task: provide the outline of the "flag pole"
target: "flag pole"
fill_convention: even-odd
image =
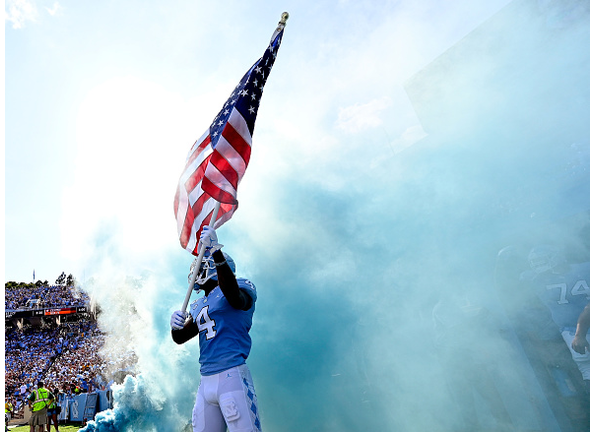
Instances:
[[[271,38],[271,43],[272,43],[278,34],[285,28],[287,20],[288,20],[289,16],[288,12],[284,12],[281,14],[281,18]]]
[[[201,244],[200,252],[196,260],[197,264],[194,268],[191,277],[185,299],[181,311],[185,312],[191,296],[200,266],[206,250],[206,246],[203,244]],[[209,225],[214,228],[214,224],[216,220],[220,207],[221,203],[217,201],[216,202]]]
[[[248,71],[231,96],[205,135],[200,154],[203,158],[202,162],[206,161],[206,149],[214,150],[215,142],[208,146],[207,139],[212,139],[213,127],[215,127],[216,136],[222,136],[224,125],[232,119],[245,124],[247,135],[238,141],[239,149],[233,146],[219,154],[224,158],[228,156],[232,158],[251,147],[251,138],[257,109],[247,104],[248,84],[249,90],[253,90],[251,97],[263,91],[263,84],[258,88],[256,80],[251,80],[251,74],[256,70],[264,76],[263,68],[264,62],[270,69],[274,63],[276,52],[280,46],[281,39],[276,43],[278,37],[282,34],[289,16],[288,12],[283,12],[271,39],[270,44],[262,57]],[[197,201],[192,202],[184,184],[179,184],[174,203],[175,216],[178,222],[178,232],[182,247],[187,249],[188,243],[185,234],[187,229],[186,222],[195,223],[198,216],[191,222],[186,217],[188,216],[187,209],[193,210],[191,206],[196,205]],[[202,182],[202,192],[214,200],[213,195],[217,194],[219,190],[231,194],[235,198],[237,184],[231,184],[227,178],[220,182],[233,187],[234,191],[224,191],[220,185],[210,182],[207,190]],[[182,312],[186,311],[200,268],[197,264],[192,271],[186,296],[182,308]],[[207,174],[209,169],[212,165],[209,160],[203,173],[197,173],[193,164],[188,164],[180,178],[180,182],[187,176],[197,176],[202,180]],[[210,219],[209,226],[214,227],[220,209],[221,203],[215,199],[215,205]],[[201,245],[196,261],[200,265],[207,249]],[[206,217],[203,212],[208,211],[202,202],[197,213],[204,222]],[[237,206],[236,205],[226,209],[226,220],[231,217]],[[239,172],[237,167],[232,164],[231,168],[236,171],[238,184],[243,174]],[[240,86],[242,90],[240,97],[236,91]],[[225,109],[230,103],[232,110]],[[179,207],[184,203],[184,208]],[[190,251],[194,254],[194,248]]]

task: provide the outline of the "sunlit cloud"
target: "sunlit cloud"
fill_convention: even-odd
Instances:
[[[5,21],[12,22],[12,28],[17,29],[22,29],[27,21],[35,22],[38,14],[37,8],[34,3],[26,0],[7,0],[5,4]]]
[[[79,108],[77,124],[77,153],[73,184],[63,193],[64,211],[62,220],[64,253],[83,262],[95,247],[102,230],[112,231],[113,239],[129,258],[128,265],[154,260],[154,253],[176,245],[177,237],[173,212],[173,200],[177,179],[181,173],[186,154],[197,137],[195,116],[200,118],[200,105],[171,92],[152,82],[132,77],[119,77],[106,81],[89,92]],[[204,120],[205,127],[210,123]]]
[[[53,6],[51,8],[47,7],[45,7],[46,11],[52,16],[56,16],[63,8],[58,2],[54,2]]]
[[[380,115],[383,111],[391,105],[391,100],[387,97],[383,97],[363,104],[357,103],[351,106],[344,108],[340,108],[336,124],[338,128],[350,133],[355,133],[379,126],[382,122]]]

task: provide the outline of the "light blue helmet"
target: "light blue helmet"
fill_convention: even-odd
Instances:
[[[205,282],[210,279],[217,280],[217,271],[213,257],[207,252],[206,252],[200,265],[194,286],[194,290],[198,291]],[[234,260],[227,253],[223,252],[223,254],[234,275],[236,271],[236,266]],[[197,262],[197,258],[191,263],[190,272],[188,276],[188,282],[191,282],[193,272]]]
[[[564,263],[565,260],[560,248],[549,245],[541,245],[533,248],[530,252],[528,258],[532,270],[538,274],[551,270]]]

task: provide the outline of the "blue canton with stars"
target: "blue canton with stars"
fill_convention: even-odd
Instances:
[[[214,149],[217,143],[234,107],[242,115],[246,122],[250,133],[252,136],[257,113],[265,83],[269,75],[277,55],[278,50],[280,46],[284,30],[283,28],[270,44],[264,54],[248,71],[243,77],[230,96],[221,110],[215,118],[210,127],[211,144]]]

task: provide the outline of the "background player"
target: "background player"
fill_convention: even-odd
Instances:
[[[589,385],[590,375],[590,359],[589,350],[581,353],[573,349],[572,342],[576,334],[576,329],[579,316],[589,304],[590,291],[589,286],[589,262],[581,263],[568,263],[558,247],[544,245],[535,247],[531,250],[528,258],[531,266],[531,271],[524,273],[522,278],[531,282],[536,294],[548,309],[552,320],[557,327],[582,375],[584,381]],[[584,334],[584,338],[590,338]]]
[[[590,351],[589,339],[590,319],[590,307],[589,303],[588,303],[578,318],[576,330],[574,338],[572,342],[572,347],[577,353],[584,354]]]
[[[249,280],[235,277],[235,265],[230,256],[222,252],[215,230],[206,225],[201,233],[200,242],[206,246],[206,253],[201,263],[194,262],[190,274],[196,265],[200,265],[194,289],[197,291],[204,290],[204,296],[193,302],[190,307],[191,319],[186,311],[175,311],[171,316],[172,338],[177,344],[182,344],[199,334],[200,357],[199,359],[201,379],[193,412],[192,422],[194,432],[224,432],[226,425],[230,432],[239,431],[261,431],[257,401],[250,371],[245,363],[251,348],[251,339],[249,335],[257,296],[255,287]]]
[[[589,382],[578,368],[567,338],[575,329],[578,315],[589,297],[589,262],[569,262],[559,247],[541,246],[526,250],[522,245],[504,247],[498,254],[495,272],[495,281],[499,296],[536,378],[561,430],[566,431],[589,431]],[[586,364],[589,371],[589,355]]]

